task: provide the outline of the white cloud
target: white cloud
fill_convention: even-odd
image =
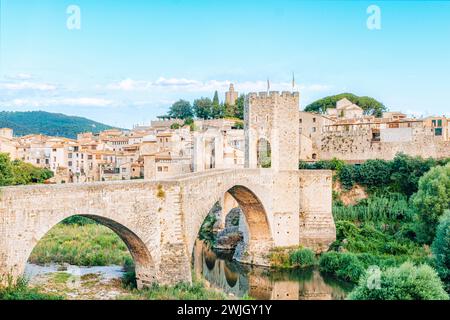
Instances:
[[[267,90],[267,81],[253,81],[235,82],[228,80],[215,80],[201,81],[192,79],[180,78],[167,78],[161,77],[155,81],[151,81],[133,80],[129,78],[118,82],[107,85],[107,88],[112,90],[135,91],[162,92],[172,92],[176,91],[193,92],[211,92],[216,90],[221,91],[226,91],[231,83],[235,83],[235,90],[242,92],[246,92],[263,91]],[[318,92],[329,90],[332,87],[328,85],[318,84],[314,84],[310,85],[297,85],[295,90]],[[291,90],[292,86],[291,82],[270,82],[270,90],[276,90],[280,91],[287,90]]]
[[[19,74],[11,75],[6,75],[5,78],[13,80],[29,80],[33,78],[34,77],[30,74],[26,73],[17,73]]]
[[[26,81],[21,81],[19,82],[6,82],[0,83],[0,89],[13,90],[32,90],[47,91],[51,91],[56,90],[56,86],[46,83],[42,83]]]
[[[105,107],[116,106],[113,100],[99,98],[89,97],[81,97],[79,98],[19,98],[0,102],[0,107],[24,107],[37,108],[55,106],[70,106],[93,107]]]

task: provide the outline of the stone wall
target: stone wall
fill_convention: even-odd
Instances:
[[[380,129],[380,141],[373,141],[372,136],[372,132],[370,128],[358,129],[360,130],[326,132],[322,135],[319,153],[319,159],[326,160],[334,158],[350,161],[363,161],[371,159],[381,159],[390,160],[394,158],[396,154],[401,152],[413,156],[420,156],[426,158],[430,157],[435,158],[443,158],[450,157],[450,141],[446,141],[440,137],[436,137],[427,130],[430,128],[392,128]]]

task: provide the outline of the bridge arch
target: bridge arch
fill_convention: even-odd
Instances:
[[[120,223],[110,218],[96,215],[91,215],[72,215],[65,217],[68,218],[78,216],[88,218],[108,228],[120,237],[127,247],[133,259],[135,265],[136,279],[138,288],[145,286],[157,281],[157,274],[152,256],[149,251],[146,245],[136,233],[122,223]],[[41,228],[38,233],[36,233],[27,249],[23,263],[24,267],[27,262],[33,250],[41,239],[55,226],[64,220],[64,219],[54,224],[47,224],[46,228]]]
[[[249,241],[271,240],[272,238],[269,222],[266,211],[260,199],[248,188],[242,185],[236,185],[227,190],[227,193],[231,194],[235,200],[236,200],[244,215],[249,229]]]
[[[273,240],[269,217],[265,207],[259,196],[246,185],[243,183],[237,184],[232,183],[223,185],[216,190],[215,196],[211,196],[205,205],[200,207],[189,208],[197,215],[195,227],[193,228],[190,240],[189,255],[192,256],[195,240],[198,236],[202,223],[214,205],[227,193],[231,195],[236,201],[241,209],[244,216],[247,227],[248,235],[244,250],[246,252],[239,259],[240,261],[262,265],[267,265],[267,261],[261,259],[273,245]]]

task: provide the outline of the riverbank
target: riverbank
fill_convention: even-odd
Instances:
[[[32,269],[34,273],[30,280],[20,279],[17,284],[8,286],[0,289],[0,300],[224,300],[236,298],[225,294],[216,289],[211,288],[205,281],[195,279],[192,284],[182,283],[171,286],[154,285],[148,288],[138,290],[129,286],[122,277],[126,273],[118,266],[85,268],[81,269],[70,265],[67,271],[56,271],[64,266],[54,265],[50,267],[45,267],[34,265],[27,265],[28,269]]]
[[[41,239],[33,250],[29,258],[29,262],[40,265],[52,263],[67,263],[71,265],[84,266],[96,266],[123,265],[128,260],[132,259],[127,247],[120,237],[108,228],[104,226],[95,223],[82,225],[74,224],[66,224],[60,223],[54,227]]]

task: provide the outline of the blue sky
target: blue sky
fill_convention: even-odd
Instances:
[[[83,116],[114,125],[126,127],[145,122],[166,112],[171,103],[180,98],[191,100],[203,96],[212,96],[215,89],[222,95],[231,81],[239,92],[264,91],[269,77],[272,90],[289,90],[293,71],[301,97],[301,108],[318,98],[337,93],[346,92],[375,97],[392,110],[399,110],[413,115],[450,114],[450,1],[260,1],[182,1],[33,0],[0,0],[0,110],[43,110]],[[371,3],[381,8],[381,30],[369,30],[366,25],[369,15],[366,11]],[[68,5],[78,5],[81,13],[81,30],[69,30],[65,24],[70,15],[66,12]]]

